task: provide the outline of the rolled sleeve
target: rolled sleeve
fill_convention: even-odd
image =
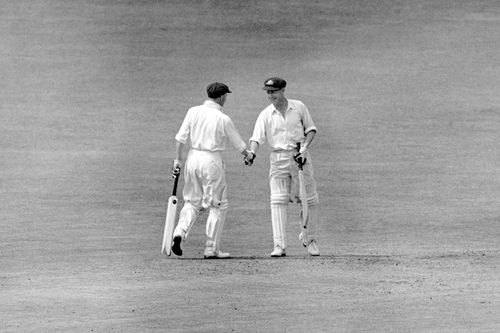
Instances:
[[[305,129],[304,132],[306,134],[312,131],[313,131],[317,132],[317,128],[315,126],[311,126],[311,127]]]
[[[246,148],[246,145],[236,128],[232,120],[228,118],[226,125],[226,134],[229,141],[239,152],[243,152]]]
[[[302,103],[301,102],[302,116],[302,120],[304,128],[304,134],[306,134],[312,131],[316,131],[317,133],[317,128],[314,123],[311,115],[309,111],[306,106]]]
[[[186,144],[188,140],[190,133],[190,122],[191,112],[188,111],[178,132],[175,136],[175,140],[183,144]]]
[[[259,143],[257,144],[262,145],[265,141],[266,136],[265,121],[263,114],[261,113],[257,119],[254,128],[253,133],[249,141],[253,141]]]

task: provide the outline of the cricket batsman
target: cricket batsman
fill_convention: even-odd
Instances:
[[[248,151],[231,118],[222,111],[230,91],[228,86],[222,83],[217,82],[207,85],[208,99],[202,104],[189,109],[176,136],[176,157],[173,163],[172,170],[174,175],[182,166],[184,145],[191,144],[185,163],[183,196],[185,203],[179,215],[179,221],[173,233],[172,253],[182,256],[181,242],[186,239],[201,210],[209,208],[209,213],[206,223],[206,244],[204,255],[205,259],[230,258],[230,253],[220,251],[220,240],[226,217],[228,206],[226,177],[224,164],[221,154],[224,150],[227,142],[231,143],[237,151],[243,155],[246,160],[252,160],[256,157]]]
[[[320,252],[316,243],[315,228],[318,222],[318,209],[319,199],[313,174],[312,160],[309,151],[312,142],[316,134],[317,129],[307,108],[300,100],[286,99],[285,94],[286,81],[278,77],[271,77],[265,81],[263,87],[271,104],[261,111],[256,121],[250,143],[250,151],[254,154],[249,157],[254,157],[259,147],[267,141],[271,151],[270,156],[270,168],[269,172],[271,217],[274,247],[270,257],[281,257],[286,256],[286,249],[287,245],[285,228],[287,223],[287,209],[290,202],[297,200],[298,165],[297,161],[305,162],[302,167],[304,177],[307,200],[307,214],[306,225],[298,237],[311,256],[319,256]],[[298,143],[301,150],[297,149]]]

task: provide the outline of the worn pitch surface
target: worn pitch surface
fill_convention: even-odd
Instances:
[[[196,332],[297,332],[301,331],[374,332],[496,332],[500,330],[500,250],[500,171],[499,167],[500,95],[500,5],[495,1],[392,1],[376,0],[296,1],[13,1],[0,3],[0,71],[1,75],[0,134],[0,315],[2,332]],[[298,242],[298,206],[290,207],[288,258],[273,260],[268,257],[273,243],[269,218],[266,149],[262,150],[253,167],[244,167],[240,156],[230,148],[225,154],[231,205],[223,238],[224,249],[232,253],[234,260],[202,261],[205,213],[184,245],[185,256],[168,258],[159,254],[166,206],[172,183],[169,173],[174,151],[174,135],[188,107],[203,102],[205,85],[215,80],[227,83],[233,90],[226,108],[246,140],[259,111],[268,104],[260,86],[268,76],[280,75],[288,80],[287,96],[305,101],[320,129],[312,151],[321,202],[321,224],[317,231],[322,257],[310,259]]]

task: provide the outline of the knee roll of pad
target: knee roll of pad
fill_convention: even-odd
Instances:
[[[284,205],[288,205],[289,201],[289,196],[286,194],[282,194],[278,195],[271,195],[271,204]]]
[[[290,198],[289,199],[290,188],[290,178],[271,178],[270,181],[271,194],[270,198],[271,204],[281,204],[288,205]]]
[[[319,197],[317,193],[316,193],[312,196],[307,198],[307,200],[308,206],[311,206],[319,204]]]

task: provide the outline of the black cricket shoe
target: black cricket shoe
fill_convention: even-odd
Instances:
[[[182,237],[180,236],[175,236],[173,239],[172,252],[178,256],[182,256],[183,253],[181,248],[180,246],[182,239]]]

